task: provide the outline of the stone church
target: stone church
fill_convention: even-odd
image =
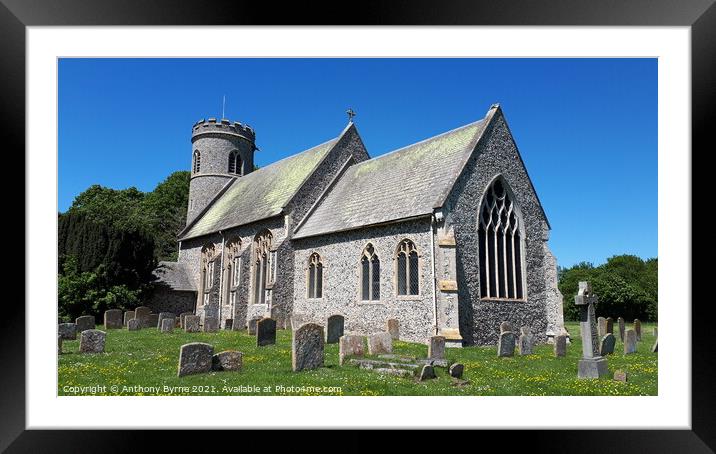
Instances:
[[[210,118],[196,123],[192,129],[192,163],[187,223],[178,238],[178,262],[162,262],[155,272],[159,282],[150,306],[177,313],[189,310],[224,328],[230,318],[232,329],[244,329],[249,319],[271,315],[281,327],[291,327],[291,317],[321,324],[332,314],[344,315],[346,333],[369,334],[386,330],[387,319],[399,320],[401,340],[424,342],[432,335],[443,335],[450,346],[495,344],[501,321],[510,321],[515,327],[528,326],[542,343],[563,331],[562,297],[557,287],[556,261],[547,244],[550,226],[499,105],[493,105],[483,119],[371,159],[353,121],[335,138],[256,170],[254,164],[256,132],[245,124]]]

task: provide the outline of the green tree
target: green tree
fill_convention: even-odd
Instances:
[[[177,235],[184,227],[186,223],[186,218],[190,177],[190,171],[179,171],[171,174],[151,192],[146,194],[141,204],[143,216],[154,238],[155,244],[155,254],[159,260],[176,261],[178,253],[177,248]]]

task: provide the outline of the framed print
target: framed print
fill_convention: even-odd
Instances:
[[[26,181],[25,304],[7,308],[3,332],[4,377],[2,447],[10,452],[49,450],[93,451],[98,446],[121,446],[140,429],[170,429],[166,444],[186,448],[208,438],[194,429],[482,429],[477,435],[504,441],[505,429],[524,431],[513,447],[592,452],[636,446],[649,451],[712,452],[714,423],[709,304],[692,304],[692,219],[693,203],[692,149],[703,148],[713,110],[715,10],[711,1],[597,4],[586,2],[373,3],[341,6],[334,17],[316,16],[313,9],[252,4],[185,5],[4,1],[3,6],[3,101],[8,150],[23,150]],[[361,431],[336,436],[363,451],[370,447]],[[303,436],[282,437],[292,447]]]

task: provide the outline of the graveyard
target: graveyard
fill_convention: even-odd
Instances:
[[[58,395],[348,395],[357,396],[412,395],[536,396],[585,395],[620,396],[657,395],[658,352],[653,352],[655,324],[641,323],[641,339],[636,344],[636,352],[625,355],[623,342],[614,327],[615,338],[614,353],[606,355],[609,373],[599,379],[579,379],[577,375],[578,363],[582,358],[582,341],[578,322],[565,322],[571,338],[564,357],[555,356],[553,344],[536,344],[530,354],[498,357],[496,345],[445,349],[446,364],[458,363],[465,366],[461,378],[452,377],[447,368],[436,364],[433,368],[435,378],[420,380],[415,375],[399,376],[359,367],[350,357],[340,365],[338,343],[325,343],[322,367],[296,371],[292,365],[292,343],[294,330],[276,329],[275,343],[266,344],[246,330],[225,330],[190,332],[159,323],[164,330],[153,327],[131,330],[125,326],[118,329],[106,329],[102,324],[95,328],[107,332],[99,353],[81,352],[79,332],[74,340],[64,340],[60,345],[61,352],[58,356]],[[213,352],[240,351],[238,370],[224,370],[181,376],[176,374],[182,345],[199,342],[213,345]],[[367,354],[361,360],[404,362],[419,362],[428,357],[428,345],[393,340],[391,355]],[[626,377],[626,381],[615,380],[615,372]],[[96,342],[96,331],[92,331],[92,341]]]

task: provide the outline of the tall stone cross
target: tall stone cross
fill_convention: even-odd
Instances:
[[[587,281],[579,282],[579,288],[578,293],[575,297],[575,304],[579,307],[580,313],[579,313],[581,337],[583,350],[583,357],[578,364],[578,378],[598,378],[608,374],[607,360],[599,355],[599,340],[597,332],[597,325],[595,313],[595,306],[598,302],[598,298],[592,291],[590,284]]]

